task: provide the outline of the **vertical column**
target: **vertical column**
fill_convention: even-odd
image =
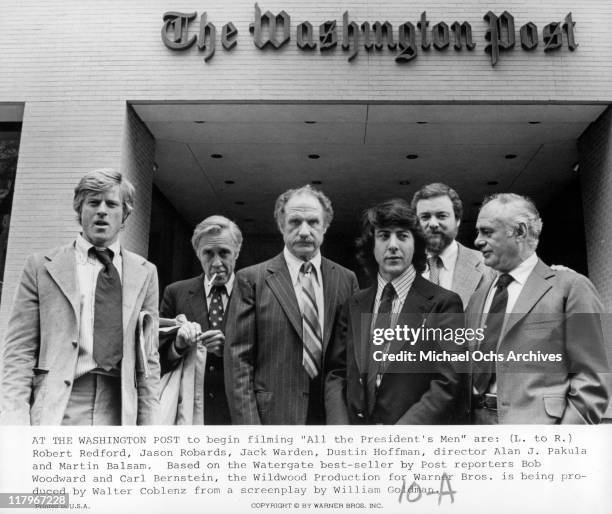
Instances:
[[[125,231],[121,237],[122,244],[128,249],[144,256],[148,256],[148,250],[151,214],[151,210],[153,183],[155,147],[155,140],[147,128],[134,111],[132,107],[127,106],[122,144],[120,171],[131,181],[136,190],[136,198],[135,207],[126,225]]]
[[[612,108],[608,107],[598,120],[591,124],[579,139],[579,169],[584,209],[585,232],[586,236],[589,276],[599,291],[604,302],[607,312],[612,312],[612,218],[610,214],[612,210]]]
[[[612,218],[610,214],[612,210],[612,107],[608,107],[604,113],[581,135],[578,142],[581,183],[589,273],[589,277],[600,292],[605,307],[604,336],[608,344],[608,363],[612,366]],[[612,372],[607,377],[608,390],[612,392]],[[612,404],[606,414],[606,418],[612,418]]]
[[[122,243],[129,249],[146,256],[153,175],[154,141],[142,123],[122,99],[98,101],[70,101],[28,102],[25,106],[16,178],[0,311],[0,354],[17,281],[27,255],[67,243],[74,238],[79,229],[72,206],[73,189],[84,172],[98,168],[112,168],[121,170],[134,184],[137,192],[135,209],[122,236]]]

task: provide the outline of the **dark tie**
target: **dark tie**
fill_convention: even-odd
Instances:
[[[311,262],[304,262],[300,269],[300,280],[302,295],[302,317],[303,339],[303,366],[312,380],[319,375],[321,366],[322,356],[322,336],[317,304],[314,289],[313,281],[316,274],[316,270]]]
[[[486,320],[486,324],[484,332],[484,337],[479,349],[485,354],[495,351],[500,337],[504,321],[508,299],[508,294],[507,287],[514,279],[508,274],[501,274],[498,279],[496,289]],[[474,364],[474,368],[473,385],[479,394],[484,394],[495,377],[495,373],[490,371],[492,363],[481,361]]]
[[[208,310],[208,314],[209,326],[213,329],[223,330],[224,316],[223,299],[223,295],[226,291],[225,285],[220,286],[213,286],[211,290],[211,297],[210,306]]]
[[[442,265],[442,261],[439,255],[434,255],[427,258],[429,269],[429,280],[435,284],[439,285],[440,268]]]
[[[388,282],[383,289],[374,327],[374,329],[386,329],[390,327],[391,321],[392,303],[396,296],[396,292],[391,282]],[[367,386],[368,402],[368,406],[370,413],[372,411],[375,403],[377,384],[377,378],[381,367],[381,363],[374,361],[372,357],[374,351],[380,350],[381,348],[375,345],[371,342],[370,346],[371,350],[368,355],[369,364],[368,369],[368,381]],[[388,353],[389,342],[385,342],[382,346],[382,352]]]
[[[99,249],[92,247],[89,252],[98,259],[104,267],[98,272],[95,294],[93,348],[93,357],[99,367],[107,371],[118,368],[118,364],[122,357],[123,347],[122,300],[122,288],[119,274],[112,262],[114,253],[108,249]]]

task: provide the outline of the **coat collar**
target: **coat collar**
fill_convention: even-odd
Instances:
[[[205,276],[202,272],[202,274],[190,280],[188,287],[188,295],[187,302],[190,312],[186,312],[185,315],[189,320],[198,322],[201,326],[203,330],[208,330],[208,316],[207,303],[205,297],[205,293],[204,284]]]
[[[508,333],[524,316],[528,314],[552,286],[550,279],[556,276],[555,272],[548,266],[539,259],[536,266],[529,275],[521,291],[514,307],[512,315],[509,317],[504,330],[504,335]]]
[[[457,292],[462,298],[465,307],[468,304],[471,294],[477,287],[485,271],[483,262],[477,252],[468,249],[459,243],[457,243],[458,247],[457,259],[453,277],[453,291]]]
[[[125,336],[131,315],[138,314],[136,307],[138,299],[146,281],[149,272],[146,266],[147,262],[143,257],[121,248],[123,262],[122,267],[122,300],[123,304],[122,309],[123,316],[124,336]]]
[[[355,360],[361,373],[366,373],[368,368],[370,345],[370,332],[375,298],[378,286],[373,286],[359,292],[351,298],[352,307],[351,314],[352,333],[359,335],[360,340],[359,344],[354,344]],[[436,286],[417,273],[414,281],[407,295],[401,310],[401,314],[414,314],[423,315],[431,311],[433,305],[432,300],[435,295]]]
[[[47,260],[45,265],[50,275],[72,306],[77,320],[79,319],[80,301],[76,275],[76,262],[74,242],[51,250],[44,255]],[[134,312],[138,297],[145,283],[148,273],[146,266],[147,261],[142,257],[122,248],[122,307],[124,334]]]
[[[267,262],[266,269],[268,274],[265,279],[268,285],[278,301],[297,334],[302,338],[302,322],[299,307],[289,272],[282,252]]]
[[[51,277],[56,283],[71,305],[75,314],[77,320],[79,319],[80,305],[79,294],[76,277],[76,260],[74,243],[55,248],[49,251],[44,256],[47,261],[45,265]]]

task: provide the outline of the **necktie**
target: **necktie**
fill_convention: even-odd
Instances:
[[[225,284],[221,286],[213,286],[211,290],[211,298],[210,307],[208,310],[208,314],[209,326],[213,329],[223,330],[224,312],[222,294],[226,291]]]
[[[488,354],[497,348],[497,344],[501,335],[501,331],[503,326],[508,299],[508,295],[507,286],[514,280],[510,274],[501,274],[498,279],[495,293],[487,317],[483,340],[480,349],[484,354]],[[484,394],[495,376],[495,373],[490,371],[491,363],[489,362],[479,361],[474,367],[473,385],[479,394]]]
[[[123,347],[122,300],[122,287],[118,271],[113,264],[113,252],[108,249],[99,249],[92,247],[89,252],[100,261],[104,267],[99,271],[96,284],[94,314],[93,349],[93,357],[98,366],[107,371],[118,368],[118,364],[122,357]]]
[[[434,255],[427,258],[429,270],[429,280],[435,284],[439,285],[440,268],[442,265],[442,261],[439,255]]]
[[[374,329],[386,329],[390,327],[391,321],[392,304],[397,292],[389,281],[383,289],[379,306],[374,326]],[[380,371],[381,363],[374,361],[372,357],[373,353],[379,348],[372,343],[370,345],[371,350],[368,355],[369,364],[368,367],[368,380],[367,384],[368,402],[368,406],[370,413],[374,408],[377,385],[377,379]],[[389,348],[390,342],[386,342],[383,346],[383,352],[387,353]]]
[[[314,289],[313,282],[316,271],[311,262],[304,262],[300,269],[300,278],[302,302],[303,354],[303,358],[302,363],[310,378],[314,379],[320,372],[322,357],[322,337],[318,311]]]

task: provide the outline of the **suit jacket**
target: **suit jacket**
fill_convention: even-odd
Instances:
[[[503,329],[497,351],[505,356],[511,351],[523,354],[529,350],[561,354],[561,365],[520,365],[515,362],[496,362],[498,415],[499,423],[525,424],[530,423],[548,424],[563,423],[598,423],[606,409],[609,396],[598,372],[607,370],[607,360],[600,316],[604,309],[594,286],[585,276],[570,271],[554,271],[540,260],[529,276]],[[492,284],[490,279],[475,292],[467,310],[467,323],[474,328],[483,326],[486,317],[482,314],[487,295]]]
[[[2,411],[0,415],[4,424],[60,425],[71,393],[78,353],[80,300],[77,282],[74,243],[51,250],[44,254],[36,254],[28,257],[18,285],[5,339],[4,368],[2,379]],[[155,326],[158,320],[158,286],[155,266],[140,256],[122,248],[123,357],[121,363],[121,379],[122,425],[134,425],[155,424],[158,405],[159,371],[159,359],[156,339],[146,356],[151,373],[146,377],[137,352],[136,334],[139,314],[143,311],[150,312]],[[157,333],[156,325],[152,333]]]
[[[234,295],[227,318],[233,321],[227,325],[225,352],[225,379],[232,420],[236,424],[305,424],[308,412],[310,390],[310,379],[302,364],[303,345],[302,338],[302,318],[288,268],[282,253],[270,260],[239,271],[236,276]],[[330,260],[322,258],[321,267],[324,302],[323,360],[335,327],[341,306],[358,287],[355,274]],[[322,401],[322,390],[318,399]]]
[[[374,286],[356,293],[344,306],[334,341],[330,351],[325,389],[325,400],[328,424],[443,424],[463,422],[467,420],[468,374],[458,375],[449,364],[430,364],[421,372],[384,372],[377,391],[374,405],[369,405],[366,385],[368,380],[368,361],[371,357],[370,326],[368,321],[373,311],[377,288]],[[398,324],[404,324],[407,319],[413,320],[417,326],[431,315],[432,322],[425,321],[427,326],[458,328],[463,325],[463,311],[459,296],[417,275],[403,305]],[[411,349],[407,342],[403,349]]]
[[[208,352],[206,358],[206,370],[199,373],[195,376],[194,393],[194,416],[197,420],[203,412],[204,424],[231,424],[231,420],[225,392],[224,381],[223,358]],[[173,318],[180,314],[184,314],[189,321],[200,323],[203,331],[209,330],[208,312],[204,286],[204,274],[196,277],[171,284],[165,289],[160,308],[160,317]],[[175,337],[163,338],[160,342],[160,361],[163,375],[173,368],[179,362],[170,363],[167,354],[169,346],[174,343]],[[227,309],[226,307],[224,320],[227,320],[229,304]],[[202,397],[203,390],[206,397]]]
[[[457,242],[458,248],[458,252],[453,277],[451,290],[459,295],[461,298],[464,310],[466,308],[473,293],[483,282],[496,276],[493,270],[485,265],[483,259],[481,252],[468,248]]]

